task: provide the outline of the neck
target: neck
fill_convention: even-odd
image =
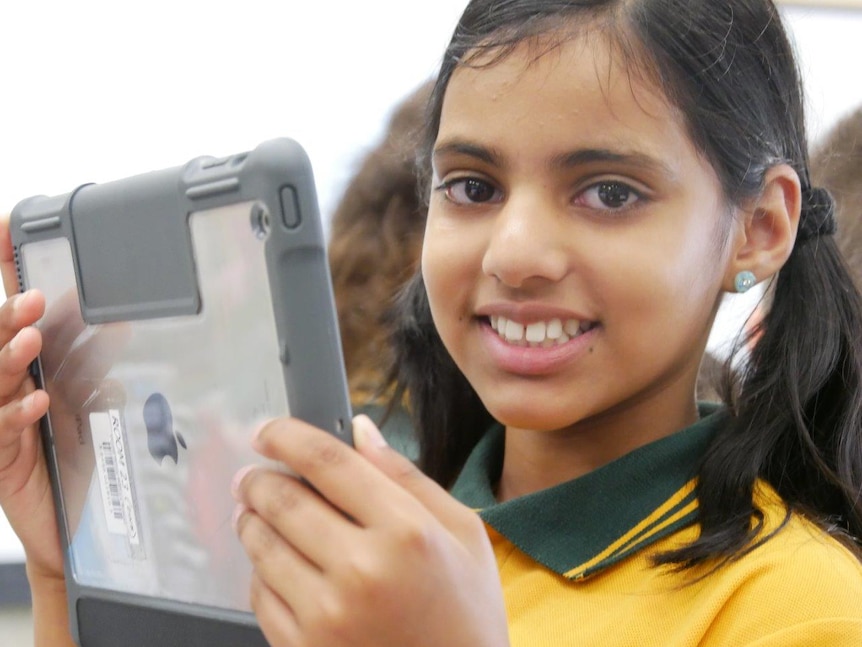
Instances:
[[[506,427],[504,462],[497,493],[498,500],[504,501],[554,486],[584,475],[638,448],[672,434],[694,423],[698,418],[696,405],[690,394],[675,406],[668,406],[668,398],[651,398],[646,401],[629,403],[595,417],[580,422],[566,429],[551,431],[538,431]]]

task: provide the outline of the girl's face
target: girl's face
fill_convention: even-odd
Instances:
[[[570,40],[539,58],[526,44],[490,67],[459,67],[447,87],[433,158],[434,179],[421,264],[434,320],[445,346],[493,416],[511,428],[557,430],[624,412],[627,422],[638,411],[644,424],[660,416],[674,420],[693,415],[693,384],[719,300],[729,258],[728,227],[734,226],[715,173],[688,138],[682,118],[656,88],[619,64],[604,37],[588,35]]]

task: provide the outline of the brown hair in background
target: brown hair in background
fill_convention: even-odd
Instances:
[[[854,281],[862,287],[862,107],[838,122],[814,148],[811,155],[812,185],[826,187],[833,195],[836,205],[837,232],[836,237],[839,248],[847,263]]]
[[[404,283],[418,268],[427,210],[425,203],[419,193],[416,157],[431,86],[430,82],[418,88],[395,109],[381,143],[364,158],[334,212],[329,245],[329,258],[350,395],[355,404],[363,403],[379,392],[383,375],[392,361],[388,338],[389,332],[385,317],[394,296]]]

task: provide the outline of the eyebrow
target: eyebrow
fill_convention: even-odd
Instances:
[[[675,177],[674,171],[664,162],[649,155],[634,151],[619,152],[602,148],[582,149],[556,156],[552,161],[551,167],[566,169],[597,162],[609,162],[622,164],[647,171],[658,172],[669,177]]]
[[[503,166],[503,156],[495,149],[473,144],[460,140],[453,140],[435,147],[432,155],[434,158],[442,156],[453,155],[462,155],[474,158],[478,160],[494,166]]]
[[[675,177],[676,173],[665,163],[649,155],[635,151],[616,151],[605,148],[584,148],[558,155],[551,159],[550,168],[568,169],[583,165],[600,162],[610,162],[626,165],[647,171],[656,172],[669,177]],[[433,157],[452,155],[464,155],[497,167],[505,167],[504,157],[498,150],[460,140],[453,140],[444,143],[434,149]]]

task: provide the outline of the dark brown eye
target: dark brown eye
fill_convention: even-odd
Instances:
[[[575,204],[599,211],[620,211],[633,205],[643,198],[639,192],[628,184],[620,181],[612,180],[602,180],[588,187],[575,198]]]
[[[446,197],[451,201],[457,204],[478,204],[498,201],[501,197],[501,193],[494,185],[487,181],[476,178],[462,178],[452,180],[443,184],[440,188],[444,190]]]
[[[486,202],[494,198],[495,189],[487,183],[479,180],[469,179],[464,182],[464,193],[468,200],[475,202]]]
[[[619,208],[625,206],[628,202],[632,193],[631,189],[626,185],[616,182],[602,182],[597,187],[598,196],[602,203],[609,208]]]

